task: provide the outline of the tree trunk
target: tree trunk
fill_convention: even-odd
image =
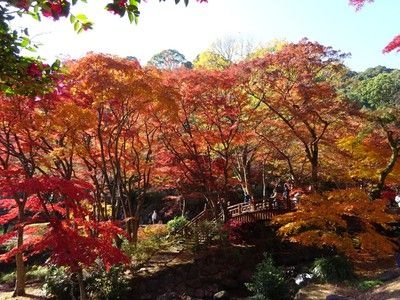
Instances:
[[[134,210],[134,213],[131,211],[133,218],[131,218],[129,226],[130,230],[129,234],[131,238],[131,242],[135,245],[137,244],[140,219],[140,215],[145,198],[145,193],[140,193],[137,197],[137,201],[135,207],[130,209],[130,210]]]
[[[182,217],[186,217],[186,200],[182,195],[181,199],[182,203]]]
[[[23,257],[23,253],[21,252],[22,253],[17,253],[15,257],[16,261],[16,279],[13,297],[26,295],[25,294],[25,286],[26,282],[25,278],[26,276],[26,272]],[[23,232],[24,230],[22,226],[17,229],[17,247],[22,247],[23,243]],[[19,203],[18,206],[19,211],[18,218],[19,223],[21,224],[23,220],[24,216],[24,203]]]
[[[312,151],[312,155],[310,160],[311,166],[311,183],[313,191],[318,191],[320,190],[319,177],[319,153],[318,146],[317,144],[313,147]]]
[[[80,296],[80,300],[87,300],[88,298],[86,294],[85,286],[84,283],[83,278],[83,274],[82,269],[79,269],[78,273],[77,271],[77,276],[79,287]]]
[[[370,196],[373,200],[376,199],[380,198],[382,190],[383,190],[387,176],[391,173],[396,163],[399,156],[398,140],[393,138],[393,134],[390,130],[387,133],[388,142],[391,149],[391,156],[386,166],[380,173],[378,182],[375,188],[371,191]]]
[[[13,297],[20,296],[24,296],[25,294],[25,278],[26,272],[22,253],[18,253],[15,258],[16,260],[16,279]],[[20,234],[18,231],[18,244],[20,239]]]

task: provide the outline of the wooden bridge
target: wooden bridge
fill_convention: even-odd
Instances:
[[[264,201],[263,202],[253,203],[240,203],[233,205],[229,206],[225,209],[221,209],[221,212],[216,216],[214,215],[212,210],[206,208],[198,215],[191,220],[185,227],[189,227],[198,223],[205,220],[212,221],[216,221],[225,222],[229,220],[237,220],[243,222],[252,222],[261,220],[266,221],[271,220],[274,216],[283,214],[294,210],[292,209],[286,209],[274,207],[269,203]]]

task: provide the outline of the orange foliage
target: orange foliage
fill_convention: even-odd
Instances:
[[[375,257],[384,254],[393,254],[396,248],[395,242],[382,233],[385,228],[387,230],[391,228],[390,222],[400,221],[399,215],[387,213],[385,200],[379,200],[371,201],[363,191],[358,189],[347,189],[328,192],[322,195],[317,194],[309,195],[302,198],[297,211],[276,217],[273,221],[275,224],[280,226],[278,233],[281,237],[292,242],[320,247],[320,248],[331,247],[351,258],[355,258],[360,255],[368,255]],[[381,232],[377,228],[382,228]]]

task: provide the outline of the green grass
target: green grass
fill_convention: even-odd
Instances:
[[[367,280],[359,282],[357,287],[359,290],[364,292],[375,288],[378,286],[382,285],[384,283],[380,280]]]
[[[43,281],[48,271],[48,267],[46,266],[31,266],[33,267],[29,269],[26,274],[26,280],[37,281]],[[15,273],[13,270],[12,272],[0,274],[0,283],[12,284],[15,280]]]
[[[7,284],[12,284],[15,280],[15,272],[12,272],[8,273],[2,273],[0,276],[0,283]]]
[[[27,280],[40,280],[40,281],[44,280],[46,275],[48,271],[48,267],[46,266],[38,266],[34,265],[31,269],[27,271],[26,276]]]

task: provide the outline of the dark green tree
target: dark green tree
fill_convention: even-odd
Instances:
[[[59,66],[58,61],[51,66],[47,65],[36,59],[21,55],[21,51],[23,48],[31,50],[30,40],[27,36],[28,32],[26,28],[23,32],[18,32],[10,27],[9,23],[14,17],[7,7],[0,5],[0,91],[9,94],[37,94],[47,91],[51,88],[55,73]]]
[[[149,66],[153,66],[159,69],[170,70],[171,70],[179,68],[184,68],[191,69],[192,67],[192,63],[185,58],[185,56],[178,51],[174,49],[167,49],[167,50],[160,51],[162,52],[156,54],[148,61],[147,65]]]

